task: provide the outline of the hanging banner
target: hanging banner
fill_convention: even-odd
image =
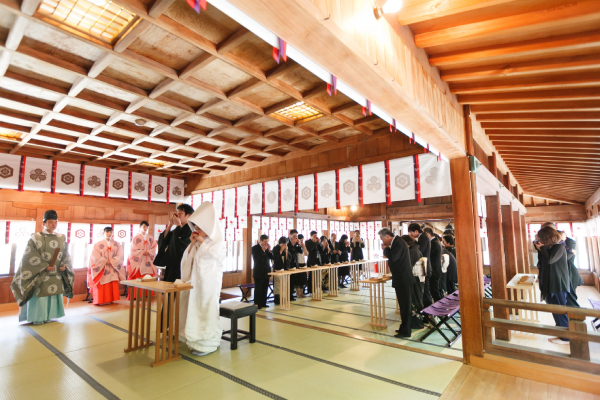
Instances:
[[[77,164],[69,163],[58,161],[56,169],[55,193],[74,194],[79,194],[80,190],[79,186],[80,178],[81,165]]]
[[[246,215],[240,215],[236,218],[238,218],[238,223],[237,225],[238,229],[246,229],[248,226],[248,216]]]
[[[270,217],[266,217],[264,216],[262,217],[261,218],[261,225],[260,225],[262,233],[264,234],[270,230]]]
[[[170,186],[169,203],[184,203],[184,180],[180,179],[170,178]]]
[[[23,190],[48,192],[51,190],[52,172],[52,160],[50,160],[27,157],[23,183],[24,181]]]
[[[35,221],[11,221],[10,225],[9,234],[9,243],[26,243],[35,231]]]
[[[113,230],[113,237],[115,241],[128,244],[131,243],[132,238],[131,235],[131,224],[115,224]]]
[[[159,176],[152,176],[151,189],[151,201],[156,202],[167,202],[167,186],[168,178]]]
[[[21,162],[22,156],[18,156],[10,154],[2,154],[2,159],[0,162],[0,189],[19,189],[19,181]]]
[[[90,243],[95,243],[103,239],[104,239],[104,228],[109,227],[111,227],[111,224],[93,224],[91,225],[92,235],[92,242]],[[113,231],[113,238],[116,240],[114,228]],[[128,224],[128,229],[130,229],[130,227]]]
[[[245,216],[249,216],[248,201],[248,194],[249,186],[242,186],[237,188],[237,213],[238,217]]]
[[[90,243],[90,224],[76,223],[72,223],[71,228],[71,238],[70,236],[71,243],[75,243],[84,244]]]
[[[299,176],[298,179],[298,208],[300,211],[305,210],[314,210],[315,206],[314,201],[314,174]]]
[[[213,192],[213,206],[214,204],[216,218],[221,219],[222,219],[223,205],[223,198],[224,198],[222,189],[218,191]]]
[[[109,175],[109,188],[108,194],[110,198],[121,198],[128,199],[129,175],[129,171],[124,171],[112,169]]]
[[[235,215],[236,207],[235,209],[236,197],[235,188],[231,188],[223,191],[224,192],[225,200],[225,206],[223,212],[223,217],[229,217],[233,218]]]
[[[287,218],[286,230],[289,230],[287,231],[294,229],[294,219],[292,218]]]
[[[278,213],[278,192],[279,186],[278,181],[270,181],[265,183],[265,213]]]
[[[336,177],[335,171],[327,171],[329,172],[317,173],[318,191],[317,195],[319,208],[336,208]]]
[[[250,190],[249,194],[250,200],[250,213],[253,215],[261,215],[262,213],[263,191],[263,187],[262,183],[258,183],[250,186]]]
[[[295,205],[296,182],[296,178],[289,178],[280,180],[281,186],[281,211],[284,212],[294,211]]]
[[[386,199],[385,184],[385,164],[383,161],[375,163],[363,165],[362,168],[363,200],[363,204],[385,203]]]
[[[402,158],[396,159],[389,161],[390,177],[390,185],[391,201],[397,201],[412,200],[415,198],[414,175],[414,164],[413,157],[406,157]]]
[[[350,167],[339,170],[339,179],[340,201],[340,206],[347,206],[358,205],[359,198],[358,197],[358,169],[355,165],[354,167]]]
[[[452,195],[449,163],[442,160],[438,161],[438,157],[432,154],[424,154],[419,156],[420,184],[421,194],[421,198],[427,198],[443,196],[448,196]]]
[[[148,196],[149,176],[145,174],[133,173],[132,176],[132,199],[137,200],[141,200],[148,201]]]
[[[87,196],[96,196],[105,197],[105,191],[106,169],[104,168],[95,167],[86,165],[84,170],[83,189],[83,194]],[[146,196],[147,194],[147,186],[146,188]]]

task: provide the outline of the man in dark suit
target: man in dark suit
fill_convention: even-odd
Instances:
[[[321,249],[321,245],[316,231],[311,231],[310,235],[311,235],[310,239],[305,242],[306,250],[308,251],[307,266],[308,267],[315,265],[322,265],[320,253]],[[308,276],[308,286],[307,288],[309,293],[312,293],[312,272],[309,271]]]
[[[430,241],[430,254],[428,266],[431,266],[432,274],[430,278],[430,291],[434,302],[440,300],[443,296],[441,288],[441,280],[443,275],[442,268],[442,251],[441,244],[433,232],[432,228],[425,228],[423,231]]]
[[[400,338],[407,338],[411,336],[412,296],[412,288],[414,279],[408,246],[401,238],[396,235],[388,228],[384,228],[379,231],[379,235],[382,241],[382,248],[384,252],[384,256],[388,259],[389,268],[392,275],[392,286],[395,290],[400,309],[401,323],[400,327],[395,337]]]
[[[427,275],[425,279],[423,297],[423,303],[424,307],[427,307],[433,303],[430,290],[430,281],[432,273],[430,262],[430,254],[431,248],[430,241],[427,235],[423,234],[421,227],[418,223],[411,223],[408,228],[408,233],[417,243],[421,252],[423,257],[427,259]]]
[[[267,297],[270,278],[268,274],[271,272],[270,261],[273,257],[268,240],[269,242],[269,237],[263,234],[260,237],[259,243],[252,247],[252,256],[254,261],[253,276],[255,284],[254,303],[259,309],[267,307]]]
[[[164,231],[159,235],[158,242],[158,252],[153,263],[158,266],[165,266],[164,274],[162,278],[163,281],[172,282],[181,278],[181,260],[185,250],[191,242],[190,237],[192,233],[187,221],[190,216],[194,211],[192,207],[187,204],[180,204],[177,208],[177,213],[172,215]],[[174,225],[175,229],[171,230]]]

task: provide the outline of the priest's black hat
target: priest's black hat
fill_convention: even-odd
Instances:
[[[48,220],[58,220],[58,216],[56,211],[54,210],[48,210],[44,212],[43,218],[43,222],[45,222]]]

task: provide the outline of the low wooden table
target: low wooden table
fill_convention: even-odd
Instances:
[[[387,327],[385,315],[385,293],[384,288],[385,282],[391,280],[391,276],[383,276],[380,278],[371,278],[360,281],[360,283],[369,285],[370,297],[370,314],[371,318],[370,325],[380,327]]]
[[[231,342],[231,350],[236,350],[237,348],[238,341],[248,339],[250,343],[255,343],[256,339],[256,312],[258,311],[258,307],[252,304],[227,302],[220,304],[220,316],[231,319],[231,329],[223,332],[222,339]],[[249,317],[249,331],[238,330],[238,318]],[[242,336],[238,336],[238,332],[242,334]]]
[[[155,345],[155,361],[151,363],[152,368],[181,358],[178,352],[179,334],[179,312],[180,296],[175,295],[183,291],[192,289],[191,285],[180,286],[176,287],[171,283],[163,281],[150,281],[142,282],[134,280],[120,282],[128,287],[130,300],[128,339],[128,347],[124,350],[126,353]],[[156,300],[157,310],[155,340],[153,344],[150,339],[151,309],[151,293],[156,292]],[[162,313],[162,335],[161,332],[161,310],[166,309]],[[174,333],[168,336],[167,332]]]
[[[536,289],[537,275],[533,274],[517,274],[507,283],[506,287],[511,293],[511,299],[514,301],[520,301],[532,303],[537,303],[537,294]],[[519,321],[524,322],[539,323],[539,319],[537,311],[519,309],[518,312]],[[530,278],[531,283],[519,283],[522,277],[526,277]],[[512,319],[516,321],[516,315],[514,307],[512,310]],[[527,336],[528,334],[524,332],[518,333],[514,334]],[[528,335],[536,335],[531,333]]]

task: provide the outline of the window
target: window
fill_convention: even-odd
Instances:
[[[3,255],[0,259],[0,275],[6,275],[10,274],[11,261],[12,245],[3,243],[0,246],[0,251]]]

